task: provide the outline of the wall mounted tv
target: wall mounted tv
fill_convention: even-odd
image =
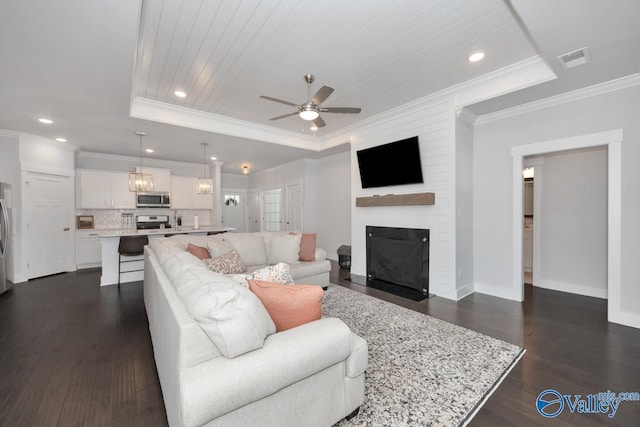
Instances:
[[[362,188],[369,188],[390,186],[419,183],[424,183],[423,179],[419,147],[418,136],[413,137],[365,149],[357,151],[358,161]]]

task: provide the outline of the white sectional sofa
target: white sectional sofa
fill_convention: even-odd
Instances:
[[[315,261],[297,261],[297,255],[294,260],[293,253],[288,253],[287,248],[282,245],[278,247],[277,243],[282,242],[284,238],[290,237],[289,232],[257,232],[255,233],[225,233],[207,236],[176,235],[169,238],[178,243],[185,251],[188,243],[209,248],[213,256],[220,254],[232,247],[238,251],[246,266],[249,273],[279,262],[285,262],[289,265],[291,275],[296,283],[311,284],[326,286],[329,284],[329,276],[332,264],[326,258],[326,251],[320,248],[315,249]]]
[[[277,333],[260,300],[249,290],[228,278],[208,270],[202,262],[184,249],[184,242],[202,245],[203,238],[155,238],[145,249],[144,299],[157,369],[170,426],[330,426],[357,410],[364,400],[364,374],[368,361],[367,342],[354,334],[340,319],[324,318]],[[322,279],[324,273],[301,269],[310,273],[299,277]],[[216,240],[214,235],[204,239]]]

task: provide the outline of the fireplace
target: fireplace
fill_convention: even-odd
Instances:
[[[429,229],[416,229],[366,226],[366,266],[367,270],[366,285],[375,288],[383,290],[397,295],[415,300],[421,300],[429,297]]]

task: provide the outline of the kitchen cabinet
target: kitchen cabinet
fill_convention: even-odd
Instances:
[[[77,170],[76,179],[76,209],[133,209],[136,207],[135,200],[135,193],[128,190],[128,173],[124,172],[113,172],[90,170]]]
[[[154,185],[153,192],[167,192],[167,193],[171,191],[171,171],[168,169],[153,168],[144,166],[142,169],[144,173],[147,173],[153,176]],[[140,167],[136,165],[136,172],[140,172]]]
[[[77,269],[97,267],[101,266],[101,258],[102,260],[100,238],[96,230],[76,230],[76,267]]]
[[[171,179],[171,208],[176,210],[179,209],[195,209],[204,210],[213,208],[213,198],[212,194],[197,194],[198,177],[178,176],[173,175]]]

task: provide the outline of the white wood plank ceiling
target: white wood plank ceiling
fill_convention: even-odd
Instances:
[[[322,105],[362,107],[360,115],[322,114],[327,126],[318,131],[327,133],[381,112],[536,55],[536,51],[503,0],[405,0],[401,1],[367,0],[340,1],[208,0],[144,0],[142,7],[137,63],[134,75],[133,96],[145,98],[297,132],[308,130],[309,124],[295,116],[277,121],[268,118],[296,111],[291,107],[259,99],[259,95],[267,95],[300,104],[308,99],[303,75],[310,73],[316,75],[311,94],[325,84],[336,90]],[[470,64],[466,58],[475,50],[486,51],[485,61]],[[187,93],[187,98],[177,98],[173,92],[179,89]]]

